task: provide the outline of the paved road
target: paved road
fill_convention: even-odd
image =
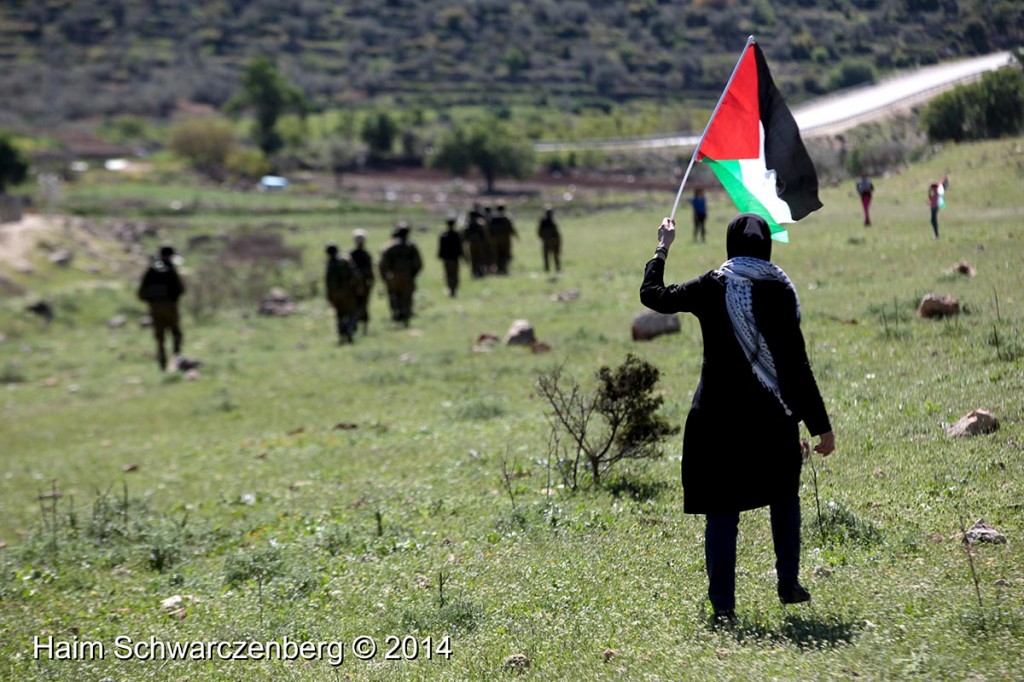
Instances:
[[[794,116],[805,138],[838,133],[867,121],[883,117],[893,112],[907,109],[961,83],[977,79],[984,73],[1008,64],[1012,58],[1009,52],[1001,52],[979,57],[925,67],[888,78],[874,85],[854,88],[813,100],[793,109]],[[611,150],[692,147],[699,141],[699,133],[657,137],[587,141],[571,143],[547,142],[534,144],[537,152],[550,152],[588,149]]]

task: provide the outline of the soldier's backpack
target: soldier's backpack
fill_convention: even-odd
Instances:
[[[147,302],[160,301],[171,301],[176,300],[179,294],[176,276],[162,261],[156,261],[149,267],[144,275],[137,293],[139,299]]]

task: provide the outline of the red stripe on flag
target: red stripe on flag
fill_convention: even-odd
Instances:
[[[706,157],[718,160],[726,160],[758,158],[760,154],[760,111],[758,73],[754,45],[750,44],[747,49],[730,85],[698,151],[698,161]]]

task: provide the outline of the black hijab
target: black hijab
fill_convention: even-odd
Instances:
[[[727,258],[744,257],[751,257],[769,261],[771,257],[771,235],[769,226],[763,218],[755,214],[746,213],[737,215],[729,224],[727,230]]]

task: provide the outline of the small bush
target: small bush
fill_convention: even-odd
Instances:
[[[255,181],[271,172],[271,165],[262,151],[258,149],[232,150],[225,159],[225,167],[229,176],[236,179],[250,181]]]
[[[875,75],[873,66],[867,61],[852,59],[844,62],[829,78],[829,89],[834,90],[866,84],[874,83]]]
[[[1024,71],[1018,66],[987,73],[982,77],[981,81],[958,87],[935,98],[928,104],[921,116],[921,124],[931,141],[949,140],[956,141],[985,139],[1017,134],[1024,128]]]
[[[212,179],[223,180],[226,161],[236,145],[234,130],[228,121],[217,118],[197,118],[184,121],[173,128],[170,134],[169,147],[173,152],[187,161],[191,167]]]
[[[550,405],[551,446],[564,482],[572,491],[578,488],[581,466],[589,469],[593,483],[599,486],[602,477],[616,462],[660,457],[662,440],[679,432],[679,427],[671,425],[658,413],[664,398],[653,393],[660,375],[658,368],[630,353],[623,364],[613,370],[603,366],[597,373],[598,387],[585,394],[573,378],[563,378],[560,367],[539,377],[537,391]]]

